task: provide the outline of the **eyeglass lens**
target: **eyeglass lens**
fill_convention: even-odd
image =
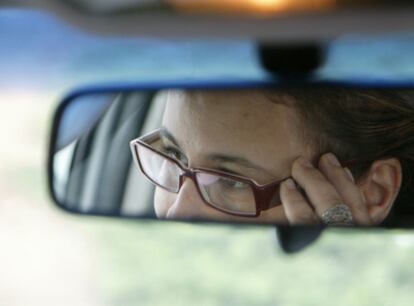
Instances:
[[[212,205],[216,207],[233,213],[237,213],[253,215],[256,213],[256,207],[254,194],[249,184],[229,178],[213,174],[205,173],[196,173],[196,179],[200,190],[205,200]]]
[[[196,180],[203,199],[212,206],[231,213],[246,215],[255,215],[256,211],[256,206],[254,194],[250,185],[242,181],[237,180],[219,175],[203,172],[196,172]],[[183,173],[177,164],[166,158],[161,154],[155,152],[139,144],[138,149],[138,155],[142,169],[147,176],[158,185],[170,191],[175,192],[179,192],[179,183],[180,177]]]
[[[179,192],[179,178],[182,172],[182,170],[174,163],[162,156],[143,146],[138,146],[138,153],[140,162],[144,173],[152,180],[159,185],[173,192]]]

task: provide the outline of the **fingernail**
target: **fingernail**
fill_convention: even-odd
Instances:
[[[305,167],[312,168],[313,166],[309,160],[302,157],[298,159],[298,161],[301,166]]]
[[[291,190],[296,190],[296,186],[293,180],[289,178],[290,179],[285,180],[285,183],[288,189]]]
[[[345,167],[344,169],[345,171],[348,175],[350,179],[354,184],[355,182],[355,180],[352,174],[352,173],[349,168]]]
[[[335,155],[331,153],[327,153],[326,156],[326,158],[330,164],[336,166],[340,166],[340,164],[338,160]]]

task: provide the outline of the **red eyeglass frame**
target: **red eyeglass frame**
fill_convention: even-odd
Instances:
[[[190,178],[194,183],[201,198],[205,204],[213,208],[228,214],[236,216],[249,217],[258,217],[262,211],[264,211],[282,204],[280,197],[280,184],[290,177],[288,177],[262,185],[258,184],[252,179],[246,177],[230,174],[222,171],[203,168],[189,168],[184,166],[177,160],[153,148],[145,142],[155,137],[159,137],[160,129],[156,129],[156,130],[134,139],[130,143],[130,148],[136,164],[147,179],[157,186],[170,192],[178,193],[186,177]],[[215,206],[208,202],[204,197],[201,191],[196,178],[196,173],[204,173],[216,175],[242,182],[250,186],[254,196],[256,209],[255,214],[241,213],[227,210],[223,208]],[[138,147],[140,145],[170,161],[179,167],[183,173],[179,175],[179,184],[177,190],[172,190],[155,182],[145,171],[139,158]],[[343,166],[347,165],[347,166],[357,163],[354,161],[349,161],[341,163]]]

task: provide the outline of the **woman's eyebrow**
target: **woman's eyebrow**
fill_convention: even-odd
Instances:
[[[208,154],[207,157],[210,160],[223,163],[234,163],[244,167],[247,168],[265,173],[274,178],[274,174],[271,173],[266,169],[242,157],[226,155],[214,153],[212,154]]]
[[[174,136],[165,128],[167,127],[161,127],[160,130],[160,134],[161,136],[166,138],[172,142],[172,143],[178,147],[180,147],[179,143],[178,142]]]
[[[249,169],[255,170],[268,175],[271,177],[274,177],[274,174],[270,172],[266,169],[254,163],[243,157],[227,155],[218,153],[211,153],[206,156],[206,158],[212,161],[224,163],[233,163]],[[172,134],[168,131],[166,127],[162,126],[160,129],[160,135],[168,139],[175,145],[180,148],[181,148],[180,144]]]

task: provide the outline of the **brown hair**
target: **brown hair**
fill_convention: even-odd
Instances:
[[[284,89],[280,94],[292,97],[294,107],[298,110],[303,121],[305,134],[312,147],[318,156],[326,152],[334,152],[340,160],[352,160],[363,161],[350,168],[353,173],[357,178],[365,172],[373,161],[386,157],[395,157],[399,159],[403,170],[403,183],[390,215],[383,225],[402,225],[401,220],[406,218],[410,214],[414,215],[414,194],[412,182],[414,171],[414,92],[407,90],[385,89],[365,89],[334,87],[327,88],[314,88]]]

